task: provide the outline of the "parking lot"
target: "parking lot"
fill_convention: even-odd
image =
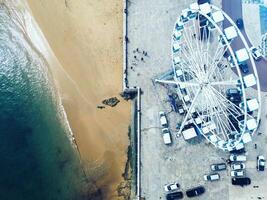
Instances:
[[[267,197],[266,191],[263,186],[267,183],[266,171],[262,173],[256,171],[256,156],[260,153],[267,156],[267,138],[264,130],[267,130],[265,113],[266,107],[265,95],[263,93],[262,112],[262,119],[261,126],[259,130],[262,134],[254,138],[253,142],[249,144],[247,148],[248,152],[246,165],[248,169],[247,174],[252,180],[251,185],[243,188],[238,186],[232,186],[229,165],[226,171],[219,172],[222,180],[214,182],[205,182],[202,175],[210,173],[210,164],[223,162],[229,158],[229,154],[221,150],[217,149],[203,138],[200,137],[189,143],[184,141],[183,137],[175,138],[177,132],[175,128],[177,120],[177,115],[171,111],[171,107],[167,100],[166,89],[152,82],[155,77],[170,68],[171,64],[171,36],[174,23],[181,10],[187,7],[193,1],[187,1],[157,0],[156,3],[152,0],[136,0],[129,3],[128,12],[128,72],[129,86],[140,86],[143,92],[141,99],[142,114],[141,125],[142,129],[141,136],[141,195],[146,199],[152,200],[165,199],[165,193],[163,187],[165,184],[178,181],[183,192],[192,187],[203,185],[207,191],[196,199],[210,200],[233,199],[233,200],[258,199],[258,197]],[[160,125],[158,112],[162,110],[165,111],[171,128],[173,143],[171,146],[166,146],[163,142]],[[257,149],[253,148],[255,143],[257,143]],[[259,188],[253,188],[256,184]],[[216,1],[217,6],[219,1]]]

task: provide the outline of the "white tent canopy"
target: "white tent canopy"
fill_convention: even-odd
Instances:
[[[194,128],[193,127],[188,129],[187,129],[183,131],[182,130],[182,134],[185,140],[188,140],[193,138],[197,136],[197,134]]]

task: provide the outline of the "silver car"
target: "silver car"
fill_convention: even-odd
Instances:
[[[234,170],[240,170],[245,169],[245,164],[243,163],[235,163],[231,165],[231,169]]]
[[[213,173],[215,174],[204,175],[204,180],[207,181],[215,181],[220,179],[220,175],[217,173]]]
[[[232,170],[231,172],[231,176],[234,177],[241,177],[245,175],[244,171],[242,170]]]

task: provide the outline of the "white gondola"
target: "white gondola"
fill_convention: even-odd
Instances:
[[[211,5],[208,3],[203,3],[205,4],[201,4],[200,3],[199,8],[201,12],[201,13],[206,14],[210,14],[211,12]]]
[[[247,107],[249,111],[254,111],[258,109],[259,109],[259,105],[258,100],[254,98],[255,99],[248,100],[247,103]]]
[[[223,21],[224,19],[224,17],[221,11],[217,11],[213,13],[212,12],[212,17],[215,23],[218,23]]]
[[[249,132],[245,132],[242,137],[243,144],[244,142],[245,144],[251,142],[252,140],[251,134]]]
[[[180,50],[180,46],[179,42],[175,42],[173,45],[173,52],[175,53],[179,51]]]
[[[255,119],[253,118],[248,120],[247,121],[247,129],[250,131],[252,131],[257,128],[257,123]]]
[[[254,74],[250,74],[243,77],[244,86],[246,87],[246,88],[254,86],[257,84],[256,77],[255,78]]]
[[[224,33],[227,40],[229,41],[237,37],[238,37],[237,31],[236,30],[234,26],[230,26],[230,27],[224,29]]]
[[[176,75],[177,77],[181,77],[183,74],[182,70],[181,69],[177,69],[179,70],[176,70]]]
[[[243,49],[238,50],[235,52],[236,58],[239,64],[243,63],[248,60],[249,60],[249,55],[246,49],[245,48],[241,48]]]

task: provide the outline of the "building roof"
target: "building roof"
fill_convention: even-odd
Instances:
[[[182,134],[185,140],[188,140],[193,138],[197,136],[197,134],[194,128],[193,127],[188,129],[187,129],[183,131],[182,130]]]

